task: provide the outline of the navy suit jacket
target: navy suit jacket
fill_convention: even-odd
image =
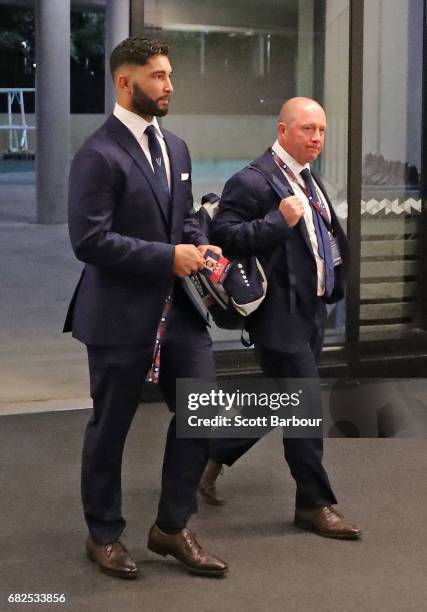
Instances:
[[[86,264],[71,301],[63,331],[72,331],[74,337],[89,345],[131,345],[152,346],[165,301],[175,278],[173,274],[174,245],[180,243],[207,244],[208,240],[202,232],[192,212],[191,161],[186,143],[166,130],[163,130],[171,167],[171,216],[161,206],[152,169],[141,147],[126,126],[112,115],[85,143],[76,154],[71,167],[69,191],[69,229],[72,246],[77,258]]]
[[[224,254],[233,257],[255,255],[259,258],[268,274],[268,286],[266,298],[259,308],[249,318],[246,326],[255,345],[262,348],[283,352],[296,352],[310,339],[314,330],[315,314],[318,310],[317,285],[317,273],[315,261],[305,222],[303,218],[291,229],[278,209],[281,198],[294,194],[292,188],[273,159],[271,150],[267,150],[263,155],[228,180],[222,194],[219,209],[213,221],[212,240],[223,248]],[[315,178],[329,204],[334,232],[338,239],[344,264],[335,267],[335,289],[328,302],[335,302],[343,297],[347,253],[348,249],[345,235],[339,223],[330,201],[319,179]]]

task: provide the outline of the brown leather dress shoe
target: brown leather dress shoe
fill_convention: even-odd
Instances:
[[[138,568],[126,549],[119,541],[107,544],[99,544],[94,541],[91,535],[89,535],[86,542],[86,553],[89,559],[98,565],[102,571],[116,577],[128,579],[135,578],[138,574]]]
[[[322,536],[331,538],[346,539],[357,539],[361,537],[362,531],[356,526],[347,522],[343,515],[337,511],[333,506],[325,506],[320,508],[316,508],[311,510],[295,510],[295,525],[301,528],[310,530]]]
[[[184,529],[176,534],[167,534],[163,532],[154,524],[149,531],[147,547],[151,551],[163,556],[170,555],[182,563],[191,572],[206,576],[222,576],[226,574],[228,570],[227,564],[218,558],[205,551],[198,543],[194,535],[188,529]]]
[[[211,460],[209,460],[200,481],[198,490],[203,499],[209,504],[218,506],[224,504],[225,500],[218,496],[216,488],[216,480],[223,470],[222,464],[218,464]]]

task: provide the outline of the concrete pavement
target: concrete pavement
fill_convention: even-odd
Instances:
[[[66,225],[43,226],[35,223],[35,184],[20,184],[3,182],[0,174],[0,268],[1,272],[0,329],[0,414],[36,410],[86,407],[90,406],[86,360],[84,347],[61,331],[66,309],[81,268],[70,248]]]

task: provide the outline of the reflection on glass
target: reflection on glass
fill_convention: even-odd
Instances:
[[[207,192],[221,193],[225,180],[261,153],[275,141],[277,117],[283,101],[297,95],[313,97],[325,106],[329,124],[326,147],[321,159],[314,165],[323,179],[345,229],[347,214],[346,196],[347,182],[347,109],[349,1],[345,0],[236,1],[232,3],[222,0],[201,5],[192,1],[178,6],[177,0],[149,1],[144,3],[145,19],[144,34],[163,39],[170,43],[174,71],[175,89],[171,112],[163,121],[164,125],[183,138],[189,146],[193,161],[193,188],[196,202]],[[326,342],[342,343],[345,323],[344,307],[342,303],[330,309]],[[239,345],[240,334],[215,330],[214,337],[218,346]]]
[[[419,0],[389,0],[385,2],[373,0],[365,4],[365,40],[362,216],[361,307],[361,338],[368,339],[404,337],[417,331],[418,324],[419,235],[421,216],[420,181],[421,152],[422,40],[423,1]]]

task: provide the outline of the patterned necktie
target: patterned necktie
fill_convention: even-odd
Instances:
[[[304,180],[306,185],[309,202],[313,212],[313,220],[318,244],[319,254],[323,260],[325,265],[325,293],[328,297],[332,294],[334,286],[334,267],[332,255],[330,235],[323,218],[328,218],[325,207],[317,192],[310,170],[306,168],[301,171],[300,175]]]
[[[155,182],[157,182],[158,192],[161,197],[161,203],[165,211],[169,211],[170,205],[170,195],[169,188],[164,160],[160,144],[156,136],[154,125],[149,125],[145,130],[145,134],[147,135],[150,154],[154,171]]]

